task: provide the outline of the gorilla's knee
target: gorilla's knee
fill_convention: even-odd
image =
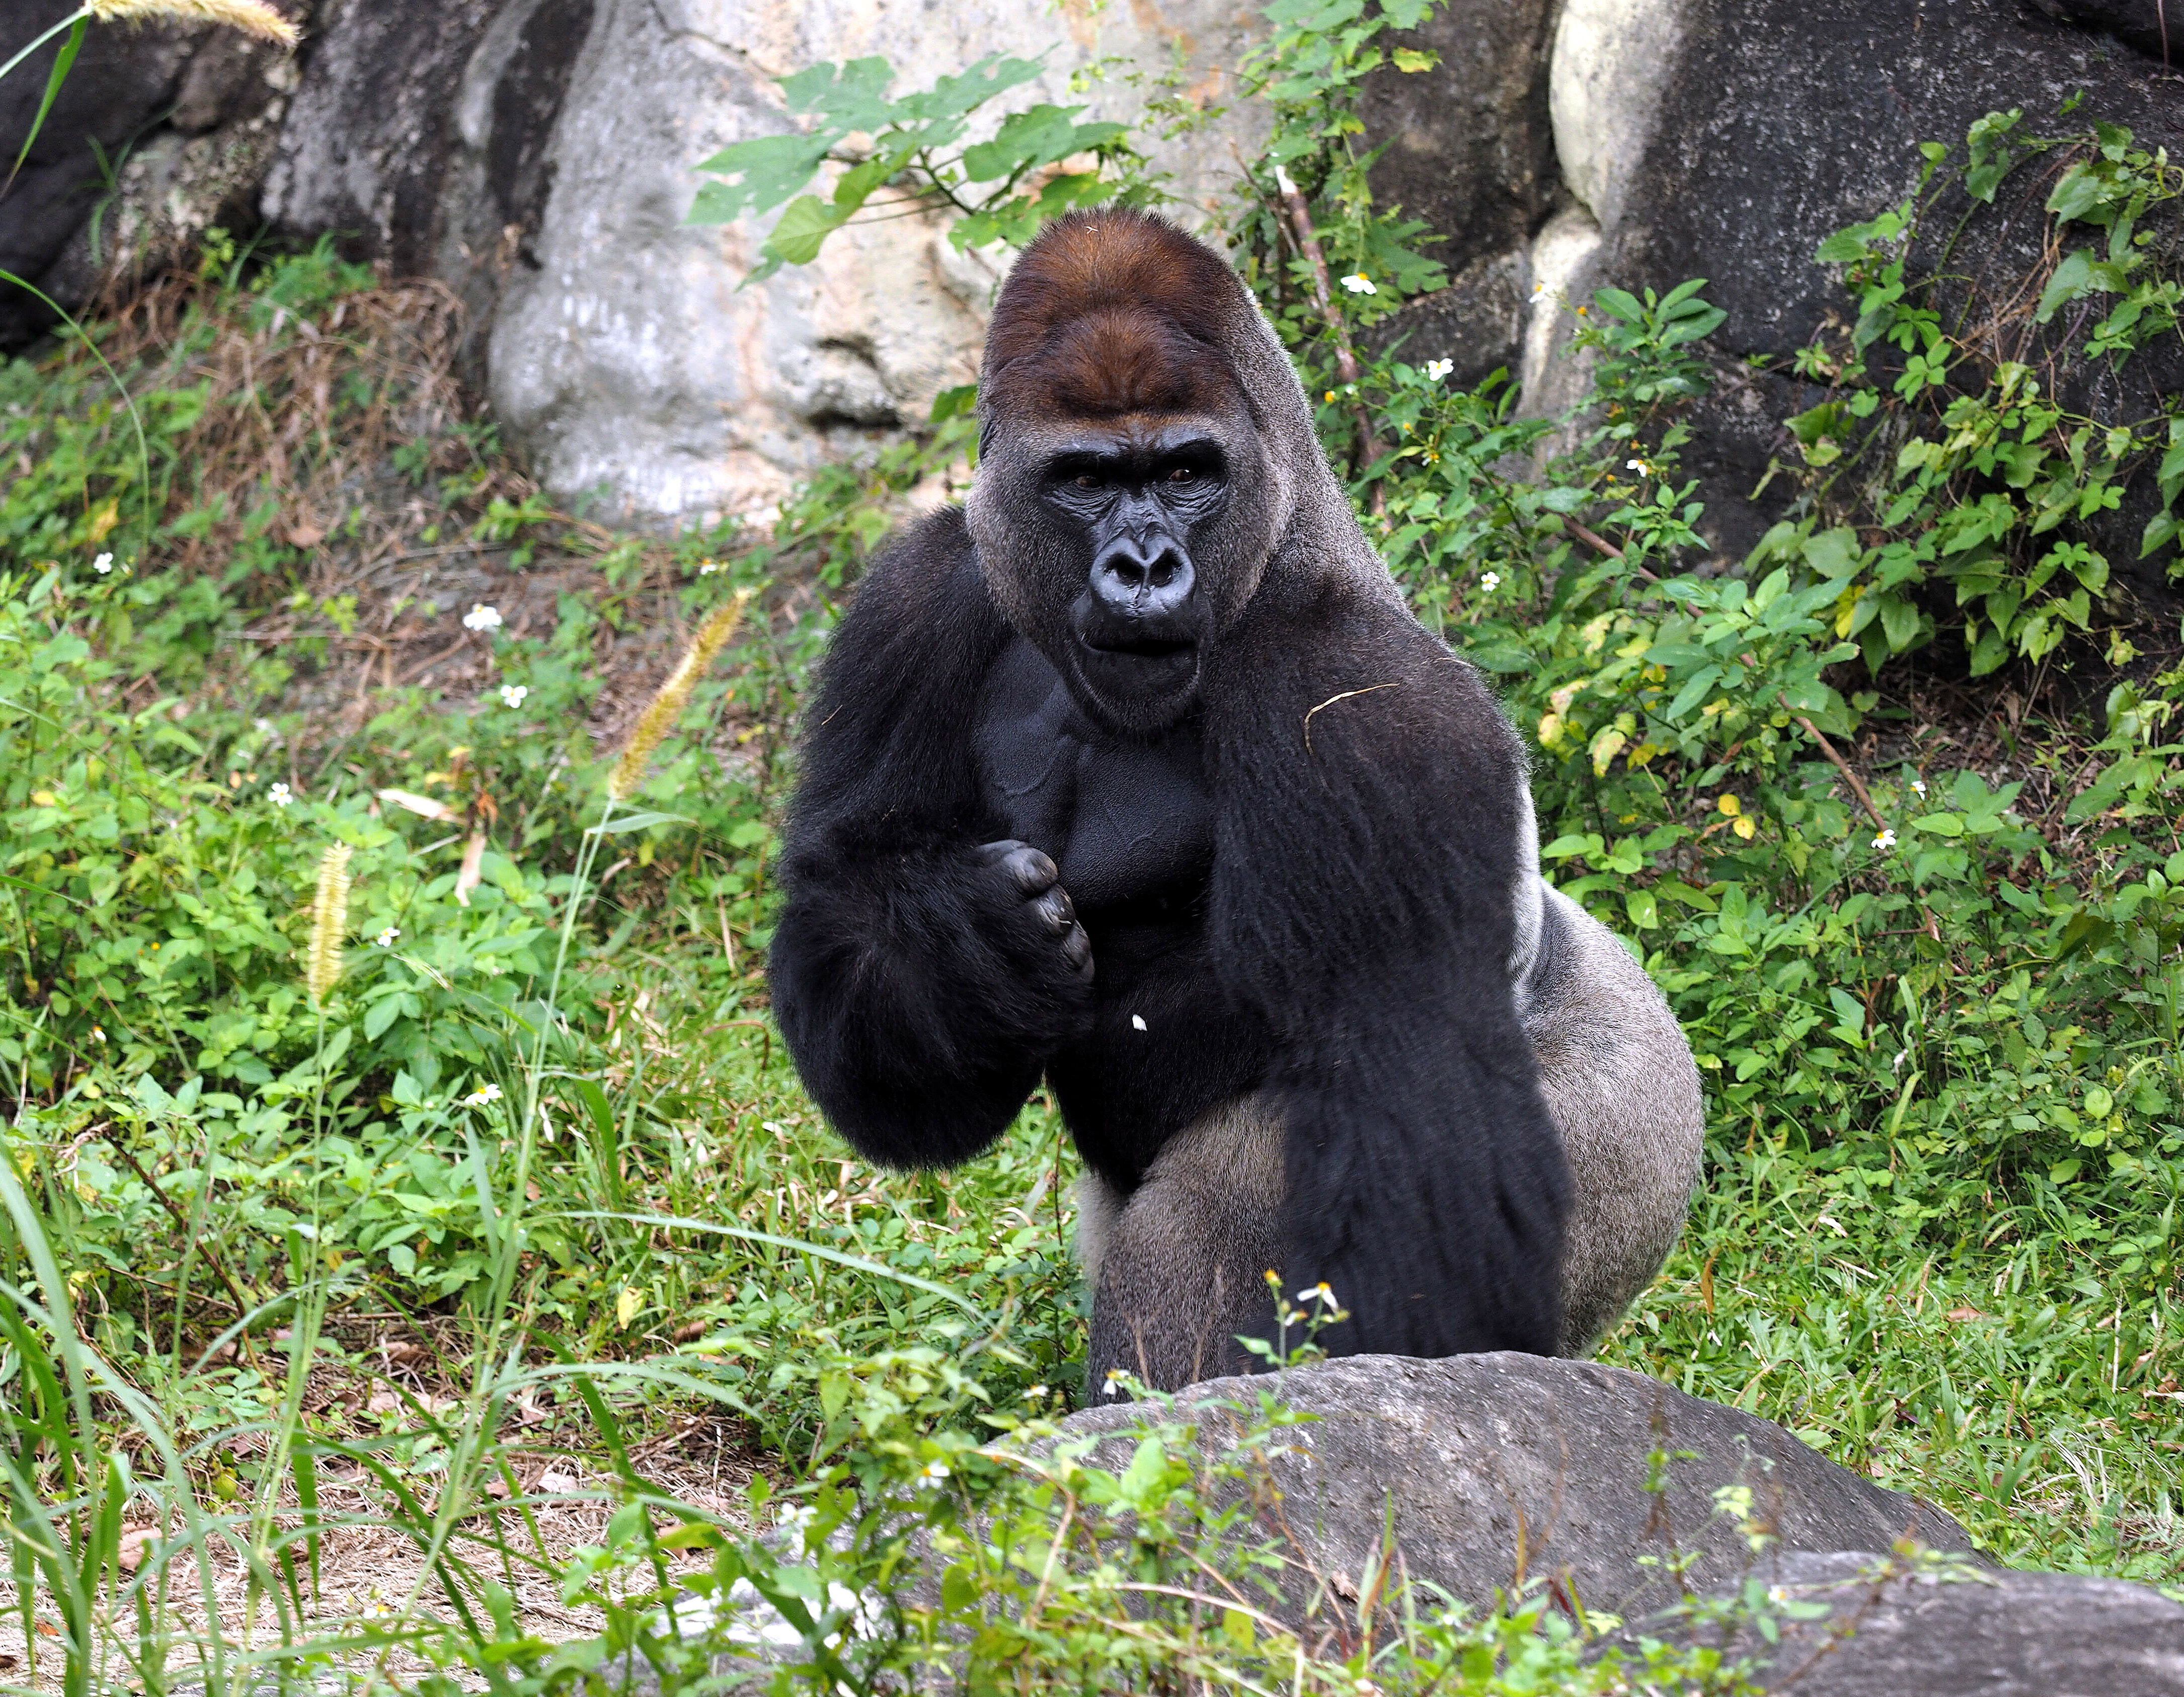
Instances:
[[[1283,1171],[1282,1131],[1261,1098],[1245,1097],[1212,1112],[1170,1141],[1111,1222],[1093,1228],[1095,1261],[1086,1264],[1095,1292],[1086,1393],[1098,1397],[1111,1370],[1128,1371],[1156,1387],[1172,1388],[1212,1376],[1251,1370],[1255,1359],[1234,1341],[1239,1335],[1265,1336],[1271,1329],[1272,1309],[1264,1275],[1278,1257]],[[1079,1255],[1084,1255],[1086,1216],[1080,1212]],[[1101,1182],[1101,1202],[1115,1194]]]

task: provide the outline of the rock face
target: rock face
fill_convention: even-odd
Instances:
[[[2158,1697],[2184,1692],[2184,1608],[2147,1587],[2083,1576],[1999,1571],[1926,1577],[1869,1554],[1789,1554],[1768,1565],[1767,1577],[1791,1600],[1824,1605],[1828,1613],[1811,1620],[1780,1619],[1780,1644],[1770,1646],[1746,1627],[1725,1648],[1769,1662],[1759,1686],[1808,1697]],[[1669,1638],[1685,1637],[1675,1623],[1656,1622],[1647,1630]]]
[[[1549,92],[1557,159],[1577,207],[1564,286],[1574,302],[1602,282],[1663,289],[1697,275],[1729,316],[1712,342],[1719,382],[1695,428],[1708,517],[1724,552],[1741,555],[1776,514],[1749,495],[1791,442],[1779,421],[1821,398],[1787,377],[1752,377],[1749,359],[1786,360],[1846,299],[1812,256],[1827,234],[1892,207],[1916,188],[1920,142],[1962,144],[1968,126],[1990,111],[2021,107],[2028,131],[2057,133],[2098,118],[2131,126],[2147,147],[2184,148],[2184,83],[2163,75],[2158,42],[2131,21],[2153,7],[2056,0],[2040,8],[1999,0],[1566,0],[1553,46]],[[1992,209],[1943,207],[1944,222],[1973,210],[1950,263],[1999,299],[2036,258],[2046,184],[2028,170]],[[2135,526],[2100,539],[2119,572],[2160,600],[2165,569],[2137,564]],[[1540,401],[1569,396],[1580,379],[1547,358],[1529,371]],[[2150,410],[2122,392],[2074,395],[2075,403],[2137,416]],[[2139,382],[2170,389],[2184,372],[2160,371],[2142,355]],[[2083,94],[2076,117],[2059,116],[2064,102]]]
[[[1435,1360],[1362,1356],[1320,1363],[1282,1376],[1282,1399],[1319,1417],[1284,1435],[1291,1453],[1273,1462],[1301,1583],[1362,1573],[1392,1508],[1394,1536],[1411,1575],[1481,1608],[1529,1577],[1550,1577],[1585,1607],[1633,1616],[1667,1605],[1679,1594],[1660,1561],[1680,1552],[1695,1557],[1686,1577],[1696,1589],[1732,1583],[1754,1563],[1747,1530],[1769,1532],[1779,1552],[1885,1549],[1908,1536],[1934,1549],[1968,1553],[1970,1543],[1957,1523],[1918,1500],[1874,1485],[1807,1448],[1779,1426],[1622,1369],[1505,1353]],[[1196,1411],[1203,1449],[1242,1430],[1231,1404],[1255,1407],[1266,1380],[1214,1380],[1179,1394],[1177,1404]],[[1118,1453],[1157,1412],[1140,1404],[1086,1410],[1064,1423],[1067,1433],[1116,1435]],[[1666,1452],[1665,1489],[1647,1490],[1653,1452]],[[1749,1504],[1744,1521],[1723,1508],[1738,1499]]]
[[[994,51],[1045,59],[1047,72],[1022,95],[1130,117],[1143,97],[1107,78],[1088,94],[1071,94],[1070,74],[1105,54],[1149,65],[1177,51],[1200,98],[1216,100],[1247,42],[1255,11],[1246,0],[1201,0],[1109,11],[1066,4],[1058,15],[994,0],[928,9],[857,0],[599,0],[599,17],[576,70],[549,150],[557,168],[532,267],[511,275],[493,336],[491,395],[502,420],[528,445],[549,487],[571,494],[599,490],[609,509],[659,514],[733,511],[768,503],[822,460],[862,446],[926,413],[941,389],[971,381],[998,271],[987,259],[956,254],[934,221],[916,216],[853,228],[831,241],[818,263],[739,290],[763,232],[742,226],[692,230],[681,226],[699,181],[690,167],[726,143],[790,128],[775,80],[815,61],[884,55],[905,92]],[[1202,137],[1169,157],[1184,194],[1207,199],[1228,164],[1225,148]]]
[[[85,299],[112,249],[132,250],[159,237],[159,225],[186,221],[200,210],[208,224],[239,200],[247,208],[264,160],[234,158],[270,147],[270,126],[244,134],[228,128],[239,114],[255,118],[277,102],[289,69],[285,53],[213,29],[150,25],[131,30],[93,26],[20,173],[0,198],[0,267],[71,306]],[[0,175],[13,164],[31,130],[61,42],[58,38],[0,82]],[[66,0],[0,0],[0,59],[4,59],[76,8]],[[26,292],[0,284],[0,349],[19,345],[52,322],[51,311]],[[176,170],[185,154],[202,174],[177,200]],[[102,216],[117,204],[142,209],[135,218]]]
[[[1259,23],[1258,0],[918,7],[889,0],[283,0],[307,25],[292,59],[208,31],[94,30],[55,115],[0,209],[0,263],[74,304],[113,277],[148,275],[183,255],[206,226],[257,222],[453,282],[471,309],[472,370],[554,492],[616,516],[678,516],[764,506],[823,460],[872,445],[922,416],[937,391],[972,377],[995,267],[949,248],[935,224],[912,215],[837,236],[819,262],[742,290],[761,231],[685,227],[699,159],[724,143],[788,128],[776,80],[814,61],[884,54],[911,88],[992,52],[1043,57],[1045,75],[1021,94],[1133,118],[1152,91],[1128,75],[1176,64],[1186,98],[1219,108]],[[1414,360],[1451,359],[1458,382],[1510,366],[1532,412],[1554,412],[1583,394],[1585,374],[1567,350],[1570,306],[1602,282],[1663,288],[1698,275],[1730,315],[1714,341],[1719,379],[1691,453],[1721,551],[1739,554],[1775,514],[1751,494],[1788,445],[1780,421],[1814,399],[1789,377],[1754,374],[1752,358],[1780,363],[1843,304],[1811,254],[1822,237],[1893,205],[1914,185],[1919,142],[1954,142],[1986,111],[2020,106],[2028,128],[2057,129],[2059,105],[2082,91],[2081,107],[2184,157],[2184,63],[2163,0],[1447,0],[1407,43],[1440,54],[1429,73],[1378,72],[1364,89],[1374,194],[1438,228],[1451,284],[1375,331]],[[1256,144],[1255,114],[1240,107],[1165,149],[1186,201],[1208,203]],[[1998,288],[2031,257],[2039,225],[2030,174],[2018,205],[1980,213],[1957,250],[1975,286]],[[2120,382],[2081,371],[2073,400],[2129,415],[2184,377],[2141,356]],[[2096,539],[2146,599],[2164,600],[2165,570],[2137,562],[2133,511]],[[0,148],[23,134],[43,81],[38,61],[0,84]],[[0,0],[0,42],[26,39],[67,0]],[[19,293],[0,301],[0,344],[18,344],[43,321]]]

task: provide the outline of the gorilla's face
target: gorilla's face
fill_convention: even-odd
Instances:
[[[1066,656],[1070,676],[1112,722],[1145,725],[1168,722],[1185,710],[1195,693],[1208,626],[1209,596],[1201,594],[1191,538],[1223,514],[1229,494],[1227,455],[1214,436],[1187,421],[1082,432],[1056,444],[1039,472],[1039,500],[1066,525],[1082,533],[1089,557],[1084,582],[1067,608]]]
[[[1273,538],[1268,470],[1256,431],[1223,413],[1184,413],[1056,421],[989,441],[969,513],[989,581],[1010,621],[1042,650],[1095,720],[1117,732],[1150,734],[1177,723],[1194,705],[1205,656],[1256,591]]]

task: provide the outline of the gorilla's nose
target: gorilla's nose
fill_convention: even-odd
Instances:
[[[1110,620],[1156,627],[1178,622],[1192,599],[1195,574],[1187,555],[1167,537],[1156,537],[1145,540],[1125,538],[1113,542],[1095,560],[1089,585],[1100,611]]]

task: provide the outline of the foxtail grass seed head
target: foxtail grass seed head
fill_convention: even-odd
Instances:
[[[312,909],[312,926],[306,962],[306,987],[314,1007],[321,1005],[341,976],[343,968],[342,946],[346,929],[346,918],[350,885],[348,864],[353,849],[346,843],[335,843],[326,849],[320,860]]]
[[[738,590],[732,600],[713,613],[699,631],[691,645],[642,713],[629,742],[609,776],[608,794],[616,803],[627,800],[642,783],[652,754],[679,718],[695,685],[735,632],[752,591],[747,588]]]
[[[161,20],[220,25],[254,36],[293,47],[300,38],[297,25],[263,0],[86,0],[85,8],[94,20],[107,23]]]

